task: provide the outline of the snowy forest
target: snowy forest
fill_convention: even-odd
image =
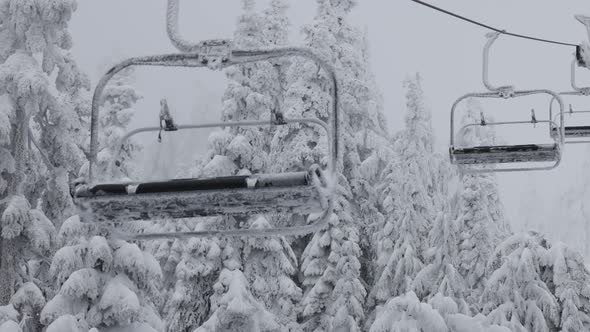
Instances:
[[[278,213],[254,214],[245,217],[219,216],[130,222],[86,223],[72,196],[71,185],[89,174],[92,93],[98,82],[88,75],[97,68],[82,68],[72,48],[78,41],[72,37],[69,24],[82,0],[0,0],[0,332],[237,331],[452,331],[456,332],[547,331],[590,331],[590,273],[585,264],[590,256],[590,229],[588,213],[569,216],[561,210],[551,212],[565,225],[584,225],[573,241],[557,241],[533,220],[509,221],[496,175],[461,173],[436,146],[447,138],[434,136],[432,109],[424,83],[426,73],[406,72],[404,77],[395,77],[403,91],[402,109],[384,109],[383,97],[392,88],[379,85],[375,77],[367,28],[350,19],[363,3],[356,0],[315,0],[307,22],[300,30],[292,24],[289,14],[290,0],[239,0],[240,16],[233,18],[233,47],[244,50],[292,46],[309,47],[335,67],[340,91],[340,154],[334,181],[335,197],[326,228],[304,236],[226,237],[220,236],[142,240],[125,239],[121,234],[195,232],[236,227],[257,230],[309,223],[302,215]],[[301,124],[261,127],[225,127],[209,131],[204,141],[185,134],[183,140],[169,141],[173,133],[161,132],[161,143],[134,138],[117,145],[142,112],[135,108],[145,95],[137,86],[137,70],[131,67],[113,76],[99,101],[100,110],[97,159],[93,169],[99,179],[109,173],[118,180],[129,181],[145,178],[199,178],[303,171],[315,164],[326,166],[329,156],[327,136],[316,126]],[[311,117],[329,121],[329,76],[315,64],[298,56],[231,66],[217,73],[228,81],[219,101],[209,109],[217,121],[270,119],[279,107],[286,118]],[[461,132],[461,144],[490,145],[499,140],[493,126],[477,126]],[[570,208],[586,212],[587,177],[562,199]],[[478,100],[469,100],[462,106],[460,124],[479,122],[487,110]],[[399,130],[391,130],[386,114],[392,112],[404,117]],[[535,192],[522,198],[523,210],[534,206]],[[174,100],[162,100],[162,106],[175,116]],[[121,60],[107,58],[105,70]],[[112,171],[110,161],[117,154],[116,168]],[[166,161],[183,159],[173,167]],[[203,151],[190,149],[202,144]]]

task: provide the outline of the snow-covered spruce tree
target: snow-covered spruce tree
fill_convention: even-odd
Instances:
[[[89,233],[98,230],[81,224],[78,216],[74,216],[65,221],[59,232],[60,248],[54,256],[49,272],[53,278],[58,293],[43,309],[41,317],[43,324],[48,325],[48,329],[58,330],[64,326],[75,325],[81,329],[96,327],[106,331],[113,329],[162,330],[162,324],[155,309],[154,302],[157,298],[158,284],[161,278],[161,271],[157,262],[150,254],[140,249],[136,244],[101,236],[93,236]],[[131,107],[139,97],[136,91],[127,84],[128,71],[106,87],[100,118],[101,134],[99,138],[99,162],[96,173],[100,176],[108,172],[106,164],[118,147],[114,142],[121,138],[133,114]],[[119,159],[119,169],[124,176],[132,167],[131,153],[138,148],[132,143],[124,148],[123,158]],[[65,154],[56,153],[53,158],[65,158]],[[86,173],[87,163],[81,172]],[[75,324],[71,317],[76,317]]]
[[[223,268],[216,283],[213,288],[214,293],[211,297],[211,316],[194,332],[235,331],[277,331],[281,330],[275,316],[266,309],[263,303],[254,297],[250,288],[249,283],[241,269],[241,248],[235,246],[227,245],[222,249],[221,256],[223,264]]]
[[[412,287],[420,298],[429,300],[438,295],[450,298],[456,303],[459,312],[464,313],[468,313],[469,309],[465,299],[467,289],[465,281],[456,268],[458,264],[458,250],[457,227],[454,220],[448,214],[441,212],[437,217],[431,230],[429,236],[429,242],[431,246],[425,254],[425,259],[428,263],[416,276],[413,282]]]
[[[456,219],[459,244],[459,253],[458,270],[467,283],[470,293],[467,297],[468,303],[475,312],[480,310],[477,306],[486,278],[486,265],[497,244],[507,236],[509,231],[503,212],[503,207],[499,199],[498,188],[494,174],[461,174],[454,209]],[[492,127],[475,126],[477,127],[468,127],[458,139],[459,144],[468,146],[491,145],[495,144],[495,136]],[[463,119],[463,125],[467,124],[480,123],[483,112],[481,105],[471,98],[466,105],[465,115]]]
[[[447,332],[448,329],[444,320],[440,313],[427,304],[420,301],[414,293],[410,292],[405,295],[396,297],[388,301],[385,305],[377,307],[377,318],[371,326],[370,331],[375,332],[412,331],[422,331]]]
[[[244,274],[251,287],[253,296],[258,299],[275,315],[281,331],[294,331],[300,329],[297,323],[298,305],[302,295],[301,290],[290,277],[297,271],[297,259],[290,246],[284,238],[252,238],[247,240],[244,247]],[[264,216],[259,216],[251,225],[251,229],[263,229],[272,227]]]
[[[142,98],[142,97],[131,83],[133,76],[133,70],[129,68],[117,74],[104,89],[103,96],[101,101],[99,125],[100,126],[98,159],[96,167],[96,173],[100,176],[106,176],[111,179],[114,178],[134,178],[137,167],[135,158],[141,148],[139,144],[131,138],[120,147],[118,144],[125,133],[130,123],[135,112],[133,108],[136,102]],[[109,163],[120,148],[120,152],[114,166]]]
[[[490,274],[483,291],[480,304],[483,314],[487,316],[489,322],[509,328],[513,331],[549,331],[556,330],[559,325],[560,317],[559,303],[552,290],[554,280],[549,280],[547,273],[550,274],[549,245],[547,240],[533,232],[513,235],[501,243],[494,252],[488,264]]]
[[[63,52],[55,54],[55,65],[58,69],[58,74],[55,80],[57,104],[47,105],[35,119],[39,125],[39,142],[42,149],[46,152],[47,156],[53,167],[49,173],[50,179],[42,198],[42,208],[58,228],[64,220],[75,213],[69,190],[69,182],[78,176],[80,168],[85,160],[84,150],[86,141],[89,137],[89,125],[88,121],[90,110],[88,91],[90,87],[90,82],[86,75],[78,68],[71,54]],[[51,71],[52,65],[49,66],[47,73]]]
[[[545,273],[545,279],[549,279],[548,283],[553,285],[553,291],[559,303],[560,309],[560,320],[559,326],[560,331],[568,332],[590,330],[590,273],[584,264],[583,257],[578,253],[572,250],[562,243],[556,243],[549,251],[551,273]]]
[[[41,314],[41,321],[51,329],[63,324],[64,317],[75,316],[79,328],[95,327],[103,331],[118,331],[123,328],[127,331],[160,331],[163,327],[152,300],[157,294],[161,271],[158,263],[151,254],[144,252],[136,245],[120,240],[110,239],[100,236],[86,237],[87,230],[81,223],[78,216],[73,216],[64,222],[59,233],[59,240],[62,247],[56,252],[51,265],[50,272],[59,288],[58,294],[45,305]]]
[[[218,323],[217,319],[221,315],[227,315],[230,309],[225,301],[233,301],[235,287],[242,287],[243,296],[256,308],[260,306],[269,316],[272,303],[265,303],[258,298],[260,294],[252,295],[249,284],[229,283],[228,275],[242,275],[238,278],[246,278],[239,269],[249,269],[248,281],[257,278],[267,280],[270,286],[280,282],[274,278],[281,276],[263,270],[250,268],[246,263],[242,264],[241,254],[231,258],[238,262],[222,268],[221,261],[210,258],[205,265],[206,269],[198,270],[192,267],[196,264],[192,254],[195,249],[180,243],[177,248],[182,254],[175,272],[180,279],[175,285],[172,298],[166,306],[166,319],[169,326],[174,325],[188,331],[207,320],[203,328],[209,328]],[[284,67],[288,65],[288,61],[276,61],[242,65],[228,68],[226,72],[229,83],[222,100],[223,104],[222,121],[234,121],[248,119],[270,119],[271,110],[282,106],[282,93],[284,82]],[[257,128],[245,127],[224,129],[212,133],[209,138],[209,151],[206,157],[193,172],[193,176],[208,177],[265,172],[269,166],[269,153],[272,128]],[[286,44],[288,22],[286,14],[287,1],[272,1],[269,8],[261,15],[254,11],[254,0],[243,0],[243,14],[239,17],[234,39],[235,48],[250,49]],[[243,218],[223,217],[212,220],[200,221],[199,229],[227,227],[249,227],[256,218]],[[224,252],[241,253],[243,241],[234,239],[221,239],[220,241],[200,240],[199,252],[211,251],[213,247],[220,248]],[[289,309],[285,307],[275,313],[282,314],[281,321],[282,326],[295,324],[296,312],[294,308]],[[215,284],[216,294],[200,299],[190,295],[213,289]],[[265,296],[276,297],[285,294],[285,288],[270,289]],[[237,316],[231,326],[242,324],[249,325],[248,318]],[[281,243],[286,246],[287,253],[291,251],[284,239],[280,239]],[[182,317],[190,317],[189,322],[181,322]],[[273,294],[274,290],[283,293]],[[159,249],[166,249],[165,245]]]
[[[438,294],[429,300],[428,303],[420,302],[417,296],[412,291],[407,294],[393,298],[384,305],[377,307],[379,319],[375,320],[370,329],[371,332],[417,331],[435,331],[470,332],[474,331],[489,332],[508,332],[511,330],[488,323],[486,317],[480,314],[473,317],[458,313],[459,309],[453,299]]]
[[[383,304],[391,298],[404,294],[411,289],[412,281],[423,267],[425,250],[429,247],[428,234],[436,215],[443,207],[443,199],[449,178],[449,171],[441,156],[434,152],[430,111],[425,104],[420,75],[416,75],[414,78],[405,80],[407,113],[405,120],[407,126],[394,138],[394,155],[381,176],[382,182],[379,188],[381,208],[385,217],[385,224],[378,229],[375,237],[377,258],[375,283],[370,295],[371,305]]]
[[[2,97],[0,136],[1,171],[0,192],[0,218],[2,231],[0,249],[0,303],[7,303],[11,296],[27,327],[35,330],[38,326],[38,310],[45,300],[43,292],[48,290],[42,279],[36,278],[34,269],[25,262],[31,258],[43,258],[51,248],[54,226],[40,209],[44,210],[52,218],[67,214],[70,202],[67,193],[67,171],[72,171],[80,164],[82,153],[77,144],[76,132],[80,118],[78,112],[84,104],[80,89],[87,87],[87,80],[79,71],[67,50],[71,45],[71,38],[67,31],[67,24],[77,4],[74,0],[28,2],[7,0],[0,3],[0,16],[3,23],[0,29],[0,86]],[[49,174],[52,179],[44,189],[45,183],[35,181],[36,173],[45,169],[35,164],[41,162],[28,147],[30,136],[30,120],[34,121],[33,129],[47,157],[55,170]],[[41,195],[43,199],[39,208],[37,200]],[[24,287],[17,292],[19,285]]]
[[[0,306],[0,332],[23,332],[18,323],[18,319],[19,313],[15,310],[13,306],[9,304],[10,305]]]
[[[339,170],[343,175],[337,178],[339,189],[336,213],[328,229],[315,235],[304,251],[302,262],[305,290],[304,301],[304,318],[307,330],[335,329],[358,330],[364,318],[363,308],[366,291],[361,276],[361,257],[369,251],[360,247],[362,233],[358,229],[367,230],[366,224],[376,223],[380,218],[370,183],[384,164],[384,154],[377,147],[387,148],[382,129],[384,123],[367,63],[366,40],[361,32],[348,22],[347,17],[356,5],[355,1],[344,0],[340,1],[318,1],[317,13],[312,23],[303,27],[305,45],[312,48],[336,67],[339,77],[341,105],[341,163]],[[286,106],[288,116],[312,116],[328,121],[330,109],[328,78],[314,64],[301,60],[295,60],[290,72],[291,85],[287,93]],[[308,166],[314,163],[325,164],[326,140],[319,128],[301,125],[278,129],[273,140],[274,151],[284,157],[277,166],[282,170],[293,170]]]
[[[213,286],[222,267],[220,241],[219,239],[207,239],[195,238],[188,240],[173,240],[172,244],[161,242],[158,250],[155,254],[159,260],[164,272],[164,282],[161,296],[165,298],[162,316],[165,318],[166,331],[192,331],[209,319],[211,303],[210,299],[214,291]],[[180,221],[184,228],[177,227],[171,231],[180,231],[203,230],[207,229],[205,223],[200,223],[195,227],[194,222],[190,220]]]

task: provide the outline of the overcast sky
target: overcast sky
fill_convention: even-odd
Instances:
[[[368,30],[372,67],[385,101],[385,111],[392,131],[401,128],[405,109],[402,81],[409,74],[420,72],[424,79],[424,89],[432,112],[438,150],[445,154],[449,140],[449,109],[456,98],[468,92],[483,91],[481,80],[481,56],[486,30],[451,18],[407,0],[361,0],[352,17],[354,23]],[[130,56],[175,52],[167,39],[164,24],[165,0],[81,0],[70,25],[75,45],[73,51],[83,69],[91,75],[93,84],[109,64]],[[584,28],[572,16],[577,13],[590,14],[587,0],[550,1],[520,0],[473,1],[469,0],[430,1],[438,5],[492,25],[515,32],[576,43],[588,39]],[[222,74],[199,69],[158,69],[140,70],[136,74],[137,85],[145,97],[138,105],[137,125],[157,124],[158,100],[166,96],[181,122],[219,119],[219,101],[224,88],[224,78]],[[542,88],[560,91],[569,90],[569,67],[574,49],[501,36],[493,48],[490,78],[497,85],[510,84],[523,89]],[[554,201],[558,200],[577,178],[573,174],[580,169],[587,148],[567,145],[562,166],[557,170],[540,173],[522,173],[499,176],[503,200],[511,219],[544,218]],[[195,40],[231,37],[240,11],[240,2],[236,0],[186,0],[181,3],[180,29],[187,39]],[[484,104],[485,109],[497,119],[509,118],[527,120],[531,108],[535,108],[539,118],[546,115],[549,99],[545,96],[512,103],[498,103]],[[290,12],[293,24],[292,43],[300,43],[299,27],[312,20],[315,13],[315,0],[293,0]],[[533,188],[540,196],[539,210],[518,209],[520,198]],[[506,135],[507,139],[530,140],[547,134],[528,128],[515,128]],[[588,71],[580,73],[580,81],[590,83]],[[263,8],[267,0],[259,0],[258,6]],[[572,101],[581,104],[584,99]]]

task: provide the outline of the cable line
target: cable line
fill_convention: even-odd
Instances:
[[[580,45],[564,42],[558,41],[539,38],[520,34],[509,32],[505,30],[499,29],[463,16],[433,5],[419,0],[410,0],[414,2],[445,14],[459,19],[485,28],[494,31],[507,35],[519,38],[527,39],[535,41],[547,43],[564,46],[575,47],[577,48]]]

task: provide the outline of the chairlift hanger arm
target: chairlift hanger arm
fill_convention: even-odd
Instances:
[[[253,50],[232,50],[230,58],[218,66],[227,67],[234,65],[268,60],[281,57],[296,56],[310,59],[326,72],[331,83],[330,93],[333,101],[331,107],[332,136],[333,136],[331,151],[332,164],[337,168],[339,167],[339,125],[340,119],[338,111],[338,82],[335,70],[332,65],[309,48],[287,47],[280,48]],[[93,179],[94,166],[97,162],[98,144],[99,107],[104,89],[111,79],[119,72],[131,66],[154,66],[177,67],[207,67],[207,63],[202,59],[206,58],[206,54],[194,53],[185,53],[181,54],[168,54],[138,57],[125,60],[111,68],[99,81],[95,89],[92,100],[89,179],[92,183]]]

